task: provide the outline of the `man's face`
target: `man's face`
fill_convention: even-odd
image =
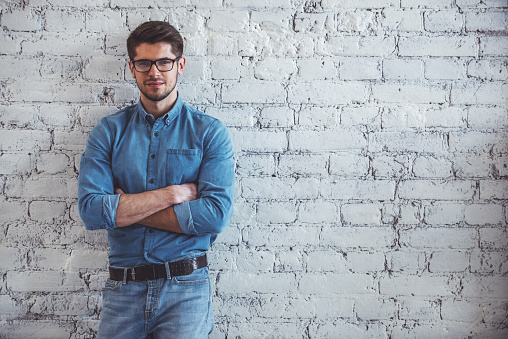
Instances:
[[[181,57],[177,62],[175,62],[171,71],[164,72],[160,72],[154,63],[148,72],[138,72],[134,67],[133,63],[129,60],[129,66],[131,73],[137,84],[140,90],[142,97],[151,101],[161,101],[167,98],[170,102],[176,100],[177,96],[176,88],[178,75],[182,75],[185,64],[185,58]],[[180,55],[174,55],[170,44],[164,43],[149,44],[143,43],[136,48],[136,55],[133,61],[144,60],[155,61],[161,59],[176,59]]]

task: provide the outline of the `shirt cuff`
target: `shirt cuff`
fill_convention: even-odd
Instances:
[[[106,228],[106,229],[117,228],[116,223],[116,214],[119,202],[120,197],[119,193],[118,195],[105,195],[103,198],[103,219],[105,220]]]
[[[179,225],[182,230],[184,234],[190,234],[194,235],[198,233],[195,230],[191,212],[190,210],[190,206],[189,202],[184,202],[180,204],[174,205],[173,204],[173,208],[177,218]]]

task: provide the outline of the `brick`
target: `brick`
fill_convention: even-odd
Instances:
[[[21,152],[25,151],[32,152],[36,150],[49,150],[51,142],[51,136],[49,132],[42,131],[28,130],[2,130],[0,137],[0,150],[8,152]]]
[[[238,41],[235,37],[229,36],[214,36],[210,38],[209,49],[209,53],[216,56],[228,56],[237,55],[240,49]]]
[[[458,280],[445,277],[423,276],[395,276],[391,277],[382,277],[379,283],[379,287],[381,295],[400,296],[451,296],[453,293],[457,293],[459,289],[459,284]]]
[[[328,319],[340,317],[341,318],[351,318],[353,314],[354,300],[340,297],[328,296],[324,297],[318,296],[313,296],[309,298],[310,304],[314,306],[315,310],[316,317],[323,319]]]
[[[423,30],[423,26],[422,13],[417,10],[401,10],[394,8],[384,8],[382,13],[381,22],[382,27],[386,27],[386,29],[391,30],[409,32],[418,32]]]
[[[435,300],[423,300],[412,297],[410,298],[404,298],[398,299],[399,307],[399,315],[400,319],[409,320],[416,320],[420,321],[431,320],[440,320],[440,305],[439,301]]]
[[[481,180],[480,183],[480,199],[508,199],[508,185],[505,181],[499,180]]]
[[[471,37],[428,37],[421,36],[412,38],[401,37],[399,41],[399,56],[434,56],[439,57],[443,56],[456,57],[475,57],[477,54],[477,42],[475,38]]]
[[[6,175],[12,174],[21,175],[29,173],[31,170],[31,159],[30,155],[26,154],[15,154],[17,153],[11,154],[5,153],[0,156],[0,175]]]
[[[88,60],[84,67],[83,71],[84,79],[92,81],[117,80],[121,79],[125,71],[125,67],[126,63],[124,59],[113,56],[103,56],[99,57],[93,57]]]
[[[468,63],[467,68],[467,74],[472,77],[477,79],[494,81],[498,80],[500,81],[508,79],[508,65],[505,61],[501,60],[491,59],[485,60],[473,60]]]
[[[387,329],[385,325],[379,324],[368,325],[360,323],[327,323],[318,327],[315,325],[312,326],[309,331],[312,337],[327,338],[332,337],[338,333],[346,337],[351,338],[387,338]]]
[[[41,201],[32,201],[29,206],[29,215],[31,219],[44,222],[52,222],[63,217],[66,210],[66,202]]]
[[[385,257],[384,253],[380,252],[348,252],[347,255],[347,260],[349,264],[350,270],[355,273],[381,272],[385,270]]]
[[[283,31],[289,29],[293,13],[283,10],[278,9],[277,11],[271,12],[255,10],[251,12],[251,23],[253,29],[259,29],[266,32],[278,32]]]
[[[438,0],[401,0],[401,7],[405,7],[426,8],[436,8],[451,7],[452,5],[452,1],[450,0],[444,0],[446,1]]]
[[[65,154],[60,153],[56,153],[50,152],[52,153],[40,153],[39,157],[36,161],[36,168],[38,173],[55,174],[65,172],[69,168],[70,158]]]
[[[2,260],[0,263],[0,268],[4,272],[11,270],[22,268],[26,263],[26,253],[24,253],[18,248],[12,247],[8,247],[4,245],[0,245],[0,253]]]
[[[219,108],[207,107],[205,110],[206,113],[221,120],[226,126],[231,127],[253,127],[257,121],[255,115],[256,115],[256,111],[252,105],[244,105],[246,106],[232,107],[227,107]]]
[[[311,174],[323,175],[327,173],[328,157],[329,156],[317,154],[308,154],[298,155],[286,154],[279,157],[278,169],[278,173],[286,176],[295,174],[304,175],[313,175]]]
[[[311,32],[314,33],[322,32],[326,31],[327,27],[327,20],[331,20],[331,16],[327,13],[297,13],[294,19],[294,29],[296,32],[307,33]]]
[[[69,251],[64,249],[58,248],[36,248],[29,252],[30,267],[35,269],[44,271],[49,270],[63,270],[68,268],[69,260]]]
[[[288,80],[292,75],[296,73],[296,65],[294,61],[285,59],[266,58],[256,64],[254,71],[254,77],[260,80],[277,81],[281,81]]]
[[[76,36],[65,33],[53,34],[45,33],[37,39],[23,41],[21,45],[24,54],[29,56],[41,53],[45,55],[66,56],[77,56],[81,57],[95,55],[101,50],[104,44],[103,39],[100,35],[92,33],[81,34]]]
[[[458,203],[450,203],[436,202],[431,205],[425,207],[425,216],[424,220],[427,224],[436,225],[452,225],[457,224],[464,221],[465,215],[465,205]]]
[[[60,10],[58,11],[47,11],[45,18],[45,30],[51,32],[73,32],[77,33],[82,31],[84,28],[84,14],[78,11]]]
[[[433,200],[468,200],[473,197],[474,189],[473,183],[466,181],[457,181],[451,180],[442,182],[438,181],[420,180],[406,180],[401,182],[398,193],[399,198],[406,199]]]
[[[43,272],[31,272],[27,271],[23,272],[16,272],[12,271],[7,273],[7,286],[10,291],[17,292],[65,292],[82,291],[85,285],[78,275],[64,272],[45,271]]]
[[[473,131],[467,132],[451,132],[449,135],[449,151],[456,153],[460,152],[462,153],[483,152],[487,153],[491,152],[494,154],[505,153],[507,148],[502,142],[506,140],[507,134],[502,132],[486,133]]]
[[[395,236],[393,231],[388,228],[370,227],[325,227],[322,232],[323,244],[340,248],[369,249],[378,249],[389,248],[393,246],[395,242]]]
[[[501,228],[481,228],[480,231],[480,247],[483,249],[504,249],[508,248],[508,234],[505,229]]]
[[[332,80],[337,78],[338,74],[337,63],[333,59],[327,58],[316,58],[311,59],[303,59],[297,60],[298,76],[302,81],[325,80]]]
[[[430,32],[459,32],[463,29],[464,25],[464,18],[463,14],[457,11],[453,10],[443,10],[445,11],[430,12],[426,12],[424,17],[424,21],[425,29]]]
[[[88,310],[88,296],[83,295],[55,296],[43,296],[36,298],[36,300],[30,311],[37,314],[53,314],[58,316],[87,315],[91,315],[95,310]]]
[[[282,203],[274,202],[268,203],[260,203],[258,206],[257,215],[257,219],[260,223],[264,224],[277,223],[294,223],[296,219],[297,212],[297,208],[295,203],[287,202]]]
[[[264,176],[275,175],[275,161],[273,155],[257,154],[245,154],[238,157],[237,166],[237,173],[242,176],[248,177],[249,176]]]
[[[383,151],[394,152],[429,152],[442,153],[444,146],[443,136],[438,133],[430,132],[417,133],[403,132],[374,132],[369,137],[369,144],[368,149],[372,152],[379,152]]]
[[[286,295],[296,291],[297,284],[296,283],[294,274],[276,273],[265,273],[254,275],[250,273],[225,272],[220,275],[220,278],[217,284],[217,290],[222,294],[240,294],[256,292],[266,294],[266,293],[271,294]]]
[[[237,80],[246,75],[247,69],[238,58],[232,57],[224,57],[226,58],[214,59],[211,61],[211,65],[212,79],[231,80]]]
[[[289,127],[294,125],[294,113],[291,109],[287,108],[279,107],[267,107],[262,109],[260,116],[259,121],[263,127]]]
[[[330,37],[326,40],[322,39],[318,40],[316,51],[318,55],[337,56],[377,57],[386,56],[393,54],[395,50],[395,41],[392,37],[372,36],[361,37],[351,36],[344,36],[340,37]]]
[[[298,221],[305,223],[333,223],[337,218],[337,208],[334,203],[330,202],[322,201],[324,202],[304,202],[300,204],[299,209],[298,217]]]
[[[33,179],[28,179],[23,183],[9,182],[6,187],[6,194],[10,197],[27,197],[33,199],[37,197],[42,197],[59,198],[70,197],[75,198],[77,193],[77,180],[72,180],[60,178],[31,178]]]
[[[2,222],[8,222],[23,219],[26,214],[27,210],[27,206],[24,202],[16,201],[1,201],[0,206],[0,212],[2,216]]]
[[[363,1],[359,3],[353,0],[346,0],[338,2],[333,0],[322,0],[321,3],[323,9],[349,8],[370,8],[372,9],[377,8],[394,7],[399,5],[399,1],[395,0],[369,0]]]
[[[467,224],[472,225],[494,225],[503,223],[504,218],[503,213],[503,208],[501,205],[487,204],[473,204],[471,205],[467,205],[465,211],[465,220]]]
[[[506,32],[508,29],[508,19],[505,12],[499,11],[497,12],[491,11],[487,12],[479,12],[481,13],[470,12],[466,13],[466,30],[469,32]]]
[[[329,130],[324,132],[302,131],[303,130],[289,132],[289,149],[299,151],[305,150],[309,151],[338,150],[361,149],[366,146],[366,141],[364,135],[358,131],[342,129],[335,130]]]
[[[284,87],[280,83],[261,81],[257,82],[230,84],[224,84],[222,91],[222,98],[224,103],[282,103],[286,96]],[[251,95],[256,92],[255,96]]]
[[[480,38],[480,54],[483,56],[494,56],[505,57],[508,53],[508,36],[487,36]]]
[[[302,178],[298,180],[273,178],[264,178],[260,179],[254,178],[244,178],[242,181],[242,196],[246,198],[279,199],[285,200],[298,198],[301,199],[312,199],[317,197],[318,193],[319,182],[313,178]]]
[[[382,102],[395,103],[417,103],[421,104],[434,103],[445,103],[449,90],[443,85],[409,85],[411,84],[404,85],[397,83],[386,83],[384,84],[379,84],[373,85],[373,98]]]
[[[368,297],[366,298],[358,298],[355,305],[358,318],[369,321],[370,320],[389,320],[394,319],[398,311],[394,299],[386,299],[375,297]]]
[[[343,108],[340,117],[340,121],[341,125],[349,126],[360,125],[364,125],[378,127],[381,123],[381,119],[380,108],[376,106],[371,106],[363,105],[361,106],[348,106]]]
[[[294,104],[300,104],[311,103],[326,106],[331,106],[339,104],[347,104],[353,102],[362,102],[366,101],[367,90],[366,85],[360,82],[335,83],[316,81],[310,84],[298,83],[299,84],[290,85],[288,89],[288,102]]]
[[[378,204],[364,204],[346,204],[341,206],[341,213],[344,225],[381,225],[381,211],[382,207]]]
[[[388,270],[402,274],[416,274],[427,268],[426,258],[425,253],[416,251],[408,250],[400,250],[386,253]]]
[[[358,10],[353,11],[339,11],[335,18],[336,24],[336,30],[339,32],[358,32],[367,33],[372,31],[378,29],[378,25],[377,16],[375,12],[370,10]]]
[[[505,263],[508,259],[508,255],[505,251],[501,250],[501,252],[491,252],[488,250],[486,251],[484,247],[481,252],[478,250],[471,252],[470,267],[471,273],[478,273],[484,275],[491,275],[499,273],[504,274],[506,273],[508,268]]]
[[[316,246],[319,242],[320,231],[318,227],[312,227],[292,226],[288,227],[282,226],[273,227],[275,226],[265,227],[257,226],[249,230],[245,230],[243,234],[244,241],[250,245],[255,246],[260,246],[281,247],[285,248],[293,246]]]
[[[41,105],[40,107],[38,116],[40,121],[44,124],[48,126],[55,127],[62,127],[69,128],[73,125],[75,118],[75,108],[71,106],[63,105],[59,105],[54,104],[50,105]]]
[[[452,167],[453,163],[445,159],[427,156],[419,156],[414,160],[412,172],[418,178],[448,178],[452,177],[453,173]]]
[[[362,200],[366,199],[371,200],[390,200],[394,198],[395,190],[395,183],[388,180],[352,180],[348,179],[344,180],[323,181],[321,187],[323,197],[333,199],[340,199],[344,200],[349,199],[357,199]]]
[[[370,80],[379,79],[382,77],[382,73],[380,64],[380,60],[376,58],[347,58],[340,62],[339,72],[341,80]]]
[[[504,108],[500,107],[477,107],[471,106],[468,111],[468,124],[471,128],[478,129],[495,129],[498,127],[505,127],[508,123],[508,110]]]
[[[291,251],[289,252],[285,252],[279,253],[276,258],[275,267],[275,272],[296,272],[303,271],[303,264],[302,253],[299,251]]]
[[[231,138],[232,138],[235,151],[274,152],[280,152],[287,149],[288,142],[286,133],[278,131],[269,131],[265,130],[261,131],[251,130],[230,130]]]
[[[441,307],[441,313],[444,320],[455,321],[459,321],[469,323],[473,323],[478,317],[482,316],[483,310],[481,306],[474,302],[467,300],[455,300],[443,300]]]
[[[327,274],[307,274],[302,277],[299,283],[298,291],[303,294],[318,295],[323,295],[364,294],[374,294],[376,290],[373,277],[365,274],[336,274],[331,273]]]
[[[424,73],[426,79],[433,80],[456,80],[465,78],[465,67],[464,62],[452,59],[444,58],[433,58],[425,61],[424,65],[425,69]]]
[[[61,321],[49,320],[21,320],[17,319],[6,323],[2,323],[2,333],[8,333],[11,338],[30,338],[35,332],[38,338],[67,338],[74,332],[75,326],[71,323]]]
[[[54,131],[54,148],[58,150],[75,150],[80,151],[85,149],[86,142],[87,140],[88,134],[81,131],[73,131],[69,132],[65,131]]]
[[[471,249],[477,246],[478,238],[476,230],[471,228],[427,228],[423,229],[418,229],[401,231],[400,238],[400,242],[401,246],[413,248],[435,248],[458,249]]]
[[[350,177],[363,177],[367,175],[369,171],[369,166],[370,162],[368,157],[358,154],[345,152],[343,153],[334,154],[330,156],[330,164],[329,168],[330,174],[335,175]]]
[[[238,32],[247,31],[249,27],[249,13],[246,11],[216,11],[207,21],[207,26],[211,31],[226,32]]]
[[[240,271],[249,272],[255,272],[259,271],[268,272],[272,271],[274,266],[275,260],[275,255],[270,251],[262,250],[260,251],[254,251],[246,253],[242,256],[239,256],[237,262],[237,266]]]
[[[26,32],[35,31],[41,30],[42,26],[43,19],[40,14],[36,11],[28,7],[21,10],[14,10],[10,12],[4,12],[2,16],[2,25],[13,31],[22,31]]]
[[[339,119],[337,109],[330,107],[305,107],[300,110],[297,114],[297,119],[298,125],[307,126],[333,126],[337,124]]]
[[[461,295],[466,298],[504,298],[506,294],[506,286],[508,286],[508,282],[506,277],[475,277],[469,276],[462,279],[463,287]]]
[[[479,84],[459,83],[454,86],[452,84],[451,99],[451,103],[453,104],[492,105],[502,105],[508,101],[507,93],[508,89],[508,86],[491,83]]]
[[[425,120],[425,126],[429,128],[435,128],[439,127],[446,128],[451,128],[466,127],[467,117],[467,112],[464,108],[458,107],[446,107],[439,109],[430,109],[424,112]]]
[[[389,59],[388,59],[383,60],[383,77],[386,79],[406,79],[404,80],[415,79],[413,80],[423,79],[423,62],[420,60]]]
[[[428,336],[432,338],[447,338],[452,337],[463,338],[468,336],[469,330],[459,323],[451,322],[438,322],[442,325],[436,325],[436,323],[415,322],[412,326],[397,326],[392,329],[392,339],[413,338],[420,338]]]
[[[463,272],[465,272],[469,267],[469,254],[464,251],[442,251],[440,252],[433,252],[430,258],[429,271],[432,273]]]
[[[349,272],[349,264],[347,261],[347,257],[342,253],[330,250],[322,250],[320,251],[313,251],[307,254],[306,262],[307,266],[307,270],[311,272],[332,272],[344,274]]]
[[[37,124],[35,120],[38,112],[37,107],[13,104],[9,106],[0,105],[0,117],[3,124],[13,126],[20,128],[24,128],[30,126],[34,126]]]
[[[68,258],[69,263],[70,271],[78,271],[84,269],[101,269],[105,270],[107,266],[108,262],[108,251],[103,251],[84,249],[77,249],[72,251],[71,255]]]
[[[398,130],[404,130],[410,128],[418,130],[423,130],[425,127],[425,114],[422,105],[410,104],[403,106],[400,102],[395,105],[386,105],[381,114],[381,125],[382,129],[387,131]]]

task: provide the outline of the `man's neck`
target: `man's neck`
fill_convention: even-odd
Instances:
[[[161,117],[171,110],[174,106],[177,100],[177,96],[169,96],[163,100],[159,101],[153,101],[147,98],[142,94],[141,95],[140,100],[143,107],[147,113],[153,115],[156,120]]]

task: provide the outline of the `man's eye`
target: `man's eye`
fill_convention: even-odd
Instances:
[[[151,65],[152,64],[148,61],[141,61],[137,63],[139,65],[137,66],[143,67],[147,67]]]
[[[167,60],[159,60],[158,63],[159,65],[164,66],[168,65],[172,62],[171,61]]]

